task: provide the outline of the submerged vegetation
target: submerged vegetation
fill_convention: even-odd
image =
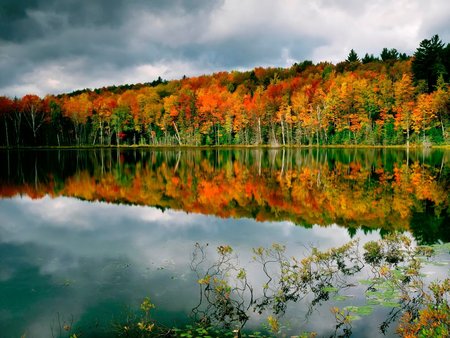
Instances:
[[[408,235],[392,234],[382,239],[366,243],[362,250],[356,239],[340,247],[322,251],[312,247],[305,258],[286,257],[286,247],[275,243],[269,248],[254,248],[251,266],[242,266],[234,249],[227,245],[218,246],[215,255],[208,252],[208,246],[197,244],[192,257],[191,268],[198,276],[199,302],[192,310],[193,324],[178,328],[162,326],[152,317],[151,312],[157,310],[149,298],[144,299],[138,311],[124,322],[117,322],[107,330],[111,337],[259,337],[279,336],[316,337],[316,332],[291,332],[289,328],[283,325],[283,316],[288,305],[305,300],[309,309],[304,317],[298,317],[297,321],[307,323],[308,317],[320,308],[329,308],[329,316],[323,315],[324,323],[329,329],[328,337],[350,337],[353,332],[353,324],[380,308],[390,309],[382,322],[378,323],[379,332],[385,334],[391,325],[396,325],[395,332],[402,337],[447,337],[450,333],[450,311],[449,307],[450,279],[431,281],[422,271],[429,264],[448,264],[449,245],[415,246]],[[245,326],[253,312],[268,318],[259,331],[246,330]],[[260,285],[253,283],[247,272],[256,267],[264,277],[264,283]],[[354,296],[363,293],[364,304],[352,304]],[[446,261],[439,263],[440,251],[444,251]],[[78,337],[75,324],[71,338]],[[362,279],[362,274],[368,278]]]
[[[0,97],[0,146],[9,147],[35,146],[176,145],[269,145],[273,146],[349,144],[379,145],[420,144],[426,146],[449,143],[450,103],[449,74],[450,44],[445,45],[437,36],[422,41],[414,56],[409,57],[392,49],[383,49],[379,58],[367,54],[361,60],[353,49],[345,61],[335,65],[327,62],[316,64],[306,61],[288,68],[258,68],[244,72],[232,71],[170,81],[159,80],[144,84],[107,87],[93,90],[87,89],[57,96],[49,95],[43,98],[30,94],[20,98]]]

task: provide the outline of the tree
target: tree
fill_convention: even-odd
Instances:
[[[448,75],[443,63],[444,51],[444,45],[438,35],[434,35],[430,40],[426,39],[421,42],[419,47],[414,54],[414,58],[412,64],[412,69],[415,81],[418,82],[424,80],[427,86],[427,91],[432,92],[440,74]]]
[[[448,139],[448,126],[450,115],[450,91],[448,85],[443,81],[443,76],[439,76],[437,83],[436,90],[433,94],[433,105],[436,112],[440,127],[441,126],[442,136],[445,143]]]
[[[418,135],[421,132],[423,132],[423,142],[425,142],[426,131],[433,127],[432,122],[437,116],[434,103],[433,93],[427,94],[425,93],[418,96],[417,100],[417,104],[413,111],[412,118],[412,126],[414,130]]]
[[[9,137],[8,125],[8,121],[11,117],[11,113],[13,104],[12,100],[6,97],[0,97],[0,119],[3,119],[4,123],[5,131],[6,146],[8,147],[10,146]]]
[[[110,94],[98,96],[93,102],[93,107],[96,113],[93,117],[94,117],[100,131],[100,144],[103,145],[104,143],[104,135],[108,136],[108,144],[111,145],[111,132],[110,128],[111,116],[113,111],[117,106],[117,102],[115,96]],[[94,144],[95,142],[95,136],[94,138]]]
[[[442,62],[445,68],[446,71],[446,75],[445,79],[447,83],[448,82],[450,81],[450,43],[448,43],[446,47],[444,49],[442,53]]]
[[[142,133],[148,133],[149,141],[151,143],[156,143],[156,138],[155,123],[160,112],[163,108],[163,105],[158,94],[153,86],[152,88],[143,88],[138,92],[136,97],[139,109],[139,115],[137,119],[142,128],[138,128],[138,125],[135,121],[135,129],[141,129]]]
[[[63,127],[64,124],[61,105],[55,97],[47,95],[44,100],[49,108],[49,118],[52,126],[51,128],[55,133],[58,146],[61,146],[61,142],[63,137],[64,128]]]
[[[382,61],[385,62],[389,60],[396,60],[399,58],[399,54],[397,50],[394,48],[390,49],[384,48],[383,49],[380,55]]]
[[[227,93],[226,89],[217,85],[210,85],[209,87],[200,89],[198,92],[197,103],[197,109],[199,113],[200,121],[200,129],[203,134],[208,135],[212,130],[215,145],[220,145],[220,127],[224,122],[225,113],[226,109]]]
[[[79,146],[81,143],[82,126],[86,124],[87,120],[92,114],[93,106],[88,93],[83,93],[79,95],[64,100],[62,105],[63,109],[63,115],[71,120],[74,126],[75,140]]]
[[[40,128],[43,124],[47,117],[45,113],[46,113],[46,108],[39,96],[30,94],[24,96],[21,101],[21,109],[30,128],[33,134],[34,143],[36,146],[37,133]]]
[[[111,126],[115,133],[116,141],[116,145],[120,147],[120,139],[124,137],[123,131],[127,131],[129,129],[129,125],[132,118],[129,107],[127,106],[121,105],[116,108],[114,108],[111,117]]]
[[[379,59],[372,54],[369,55],[367,52],[364,57],[363,57],[361,61],[362,61],[363,64],[366,64],[372,62],[379,61]]]
[[[401,80],[396,82],[394,85],[394,95],[395,99],[394,112],[396,113],[395,118],[396,126],[403,130],[406,134],[406,141],[407,147],[409,147],[410,135],[410,131],[412,124],[412,115],[413,109],[415,105],[414,100],[414,89],[411,78],[408,74],[404,74]]]
[[[360,61],[358,56],[356,52],[352,49],[350,50],[352,51],[350,51],[348,56],[346,60],[346,62],[352,63],[353,62],[358,62]]]
[[[142,134],[142,124],[140,118],[140,114],[139,103],[137,99],[138,91],[134,90],[127,90],[118,97],[117,102],[118,108],[121,109],[121,113],[118,115],[123,114],[128,115],[126,119],[122,122],[126,122],[126,126],[120,126],[116,125],[116,143],[118,144],[120,136],[124,137],[123,130],[120,130],[124,127],[128,130],[132,130],[134,134],[133,141],[135,145],[135,133],[138,132]],[[115,116],[113,122],[117,123],[119,116]]]
[[[176,137],[179,144],[180,145],[182,145],[182,143],[179,131],[176,123],[176,119],[180,116],[180,112],[181,110],[179,107],[178,96],[176,95],[172,95],[167,97],[163,100],[164,104],[164,108],[165,114],[169,114],[170,117],[172,121],[172,124],[176,133]]]

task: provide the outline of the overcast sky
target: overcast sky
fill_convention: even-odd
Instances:
[[[260,66],[288,66],[297,61],[305,60],[337,62],[343,60],[353,47],[361,57],[366,52],[379,54],[383,46],[412,54],[422,40],[438,33],[444,42],[450,42],[450,0],[373,0],[369,1],[355,0],[186,0],[0,0],[0,95],[21,96],[27,93],[45,94],[66,92],[76,89],[100,87],[106,85],[153,81],[159,76],[171,79],[223,70],[245,70]]]

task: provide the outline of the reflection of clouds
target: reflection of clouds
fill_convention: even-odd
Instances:
[[[2,269],[0,271],[0,282],[4,282],[9,280],[13,276],[14,272],[14,271],[11,267],[3,266],[2,265]]]
[[[197,301],[198,287],[189,268],[194,243],[209,243],[209,253],[214,255],[217,245],[230,244],[239,255],[239,263],[248,269],[248,274],[256,286],[260,286],[265,282],[259,268],[249,264],[252,260],[251,248],[262,246],[266,247],[275,242],[286,245],[288,256],[300,256],[306,253],[310,244],[325,248],[341,245],[350,239],[347,230],[334,225],[326,228],[316,227],[309,229],[296,226],[289,222],[257,222],[251,219],[225,219],[170,210],[162,211],[155,208],[87,202],[69,198],[43,198],[39,200],[17,197],[12,199],[0,200],[0,250],[5,246],[13,246],[21,258],[15,265],[15,271],[1,269],[0,280],[4,283],[29,283],[29,280],[21,280],[18,272],[31,266],[38,270],[36,278],[46,279],[37,290],[39,296],[29,308],[12,314],[11,324],[26,326],[30,332],[41,332],[43,337],[47,337],[50,324],[56,313],[73,314],[76,321],[100,304],[113,299],[124,304],[136,305],[142,297],[149,295],[159,308],[168,311],[177,311],[187,314]],[[374,233],[364,237],[364,240],[379,238],[378,234]],[[297,313],[303,311],[300,304],[293,306]],[[21,323],[23,316],[32,322]],[[5,309],[0,309],[0,323],[4,318],[1,313]],[[363,237],[363,233],[358,231],[356,237]],[[14,262],[15,255],[9,261]]]

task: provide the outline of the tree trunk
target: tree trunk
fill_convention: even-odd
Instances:
[[[180,137],[177,126],[176,125],[174,121],[173,120],[173,124],[176,134],[176,135],[179,145],[182,145]]]
[[[262,143],[262,139],[261,124],[261,120],[259,116],[258,121],[258,133],[259,139],[258,141],[261,146]]]
[[[95,130],[93,141],[93,145],[95,145],[97,136],[97,130]]]
[[[410,143],[409,145],[410,137],[409,128],[407,128],[407,148],[409,148],[409,147]]]
[[[285,145],[285,140],[284,125],[282,117],[280,120],[281,124],[282,134],[282,141],[284,147]]]
[[[273,144],[277,144],[278,143],[276,139],[274,128],[273,123],[271,123],[272,138],[272,142]]]
[[[10,145],[9,146],[9,141],[8,128],[6,119],[4,121],[5,127],[6,143],[8,149]]]
[[[220,145],[219,132],[219,126],[217,123],[217,145]]]
[[[15,114],[14,121],[14,127],[16,134],[16,145],[18,148],[20,144],[21,120],[22,116],[20,112],[16,112]]]
[[[100,125],[100,144],[103,145],[103,123],[101,120]]]

